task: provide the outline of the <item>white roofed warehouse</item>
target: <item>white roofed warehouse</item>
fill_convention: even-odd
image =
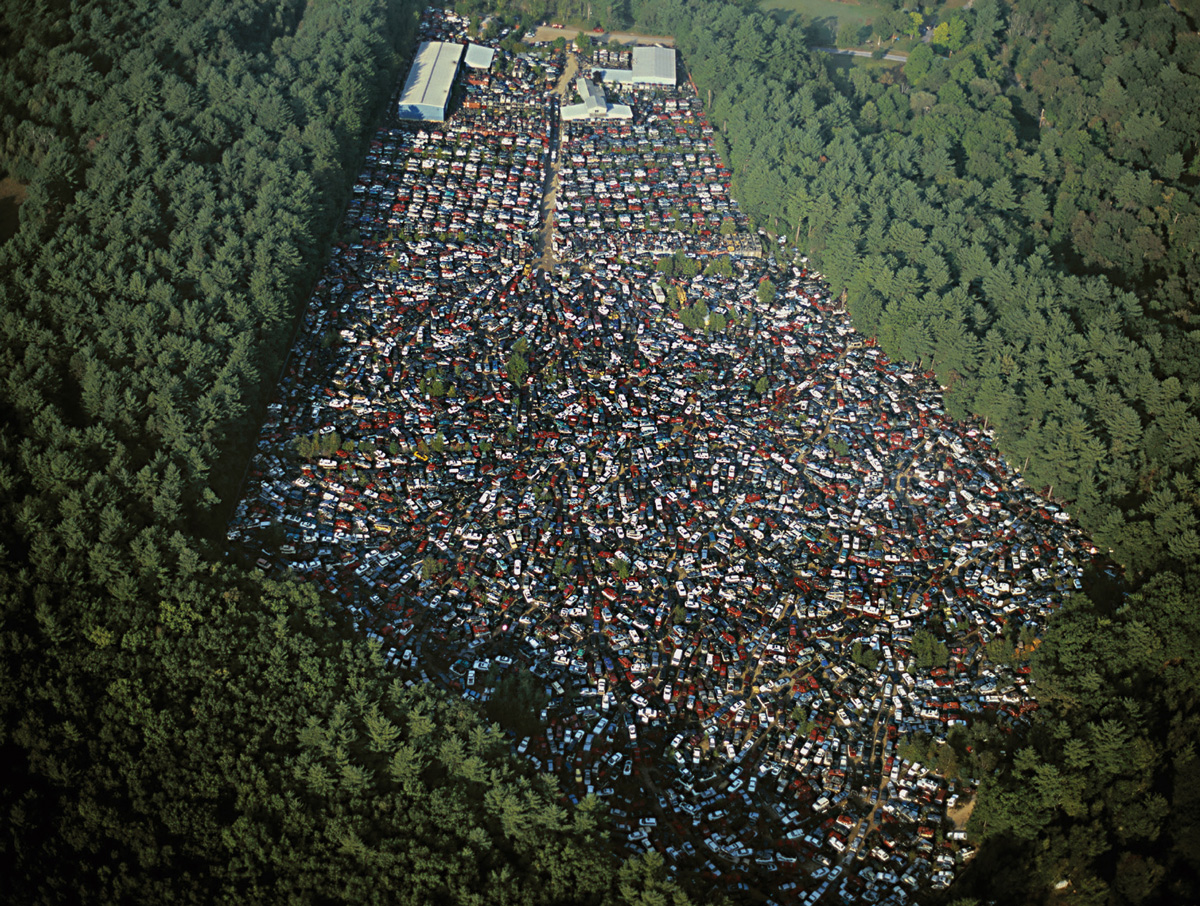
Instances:
[[[453,84],[464,49],[461,44],[444,42],[422,42],[414,57],[397,110],[397,116],[401,119],[429,121],[443,121]]]
[[[676,67],[675,52],[673,48],[653,46],[638,46],[632,50],[632,69],[599,69],[605,82],[624,84],[635,84],[676,86]]]
[[[674,86],[676,82],[676,66],[675,49],[655,46],[645,47],[634,47],[632,56],[633,70],[633,82],[640,84],[653,84]]]

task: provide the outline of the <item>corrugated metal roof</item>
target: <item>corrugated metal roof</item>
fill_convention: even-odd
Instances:
[[[422,42],[415,56],[398,107],[398,117],[412,119],[443,119],[458,64],[464,51],[463,45],[445,42]]]
[[[582,103],[561,107],[560,115],[564,121],[592,118],[627,119],[632,118],[632,109],[625,105],[607,103],[606,96],[602,86],[596,85],[581,75],[576,82],[576,87],[582,99]]]
[[[603,69],[599,70],[604,81],[619,84],[647,84],[676,85],[675,52],[673,48],[637,46],[633,49],[632,60],[632,69]]]
[[[622,84],[631,84],[633,81],[633,74],[632,70],[622,69],[599,69],[600,76],[605,83]]]
[[[636,83],[675,84],[676,79],[675,52],[673,48],[636,46],[633,50],[632,81]]]

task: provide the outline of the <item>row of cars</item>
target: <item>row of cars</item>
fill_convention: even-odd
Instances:
[[[618,97],[635,111],[632,121],[580,120],[563,123],[562,166],[553,240],[555,252],[566,260],[600,252],[613,256],[665,255],[684,247],[703,253],[728,252],[733,236],[746,233],[746,218],[730,195],[729,174],[712,145],[712,131],[698,97],[687,88],[668,92],[658,87],[623,86]]]
[[[380,130],[372,144],[354,187],[348,218],[366,240],[381,241],[391,237],[449,236],[489,243],[538,229],[548,154],[553,106],[530,62],[517,59],[504,74],[489,74],[487,85],[468,86],[467,102],[449,121],[411,127],[399,124]]]
[[[568,797],[601,796],[624,846],[659,849],[677,870],[728,892],[751,887],[775,902],[906,902],[922,885],[942,885],[966,851],[947,816],[971,791],[899,757],[900,740],[917,732],[943,741],[955,726],[983,720],[1004,727],[1028,719],[1023,669],[988,661],[985,642],[1020,625],[1035,631],[1075,582],[1090,548],[1061,512],[1034,496],[995,452],[984,429],[948,418],[931,377],[889,360],[853,330],[818,276],[801,267],[735,257],[727,273],[661,281],[645,251],[677,251],[706,260],[712,238],[682,230],[666,241],[643,223],[610,221],[596,182],[630,202],[615,141],[639,155],[642,139],[687,176],[657,197],[688,210],[716,157],[701,126],[689,145],[653,148],[654,117],[698,109],[688,88],[646,96],[627,136],[611,123],[566,132],[559,149],[553,107],[533,72],[508,86],[438,129],[385,125],[349,221],[362,238],[333,250],[268,418],[230,536],[269,568],[288,569],[326,587],[406,681],[431,681],[504,714],[500,693],[520,676],[532,676],[541,696],[532,732],[513,733],[514,753],[558,777]],[[558,152],[565,168],[568,150],[588,154],[567,176],[587,226],[570,233],[569,259],[554,273],[532,267],[538,222],[526,215]],[[439,189],[435,220],[387,237],[366,214],[423,192],[422,212]],[[516,191],[512,219],[473,196],[486,158],[500,192]],[[507,137],[513,116],[523,117],[523,148]]]

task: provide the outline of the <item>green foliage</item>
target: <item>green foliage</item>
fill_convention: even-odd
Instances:
[[[848,21],[840,24],[837,33],[837,46],[845,48],[851,48],[859,46],[865,38],[866,29],[854,22]]]
[[[710,313],[703,300],[698,300],[690,306],[681,309],[679,316],[681,322],[692,331],[701,332],[709,328]]]
[[[996,664],[1007,666],[1012,664],[1015,659],[1015,646],[1011,640],[1003,636],[998,636],[988,642],[986,648],[988,660]]]
[[[719,276],[727,278],[731,278],[733,274],[732,264],[728,255],[722,255],[712,259],[704,269],[705,276]]]
[[[940,637],[925,629],[918,629],[913,633],[912,642],[912,652],[918,668],[927,669],[934,667],[945,667],[949,661],[949,650]]]
[[[1052,626],[1033,659],[1040,706],[1029,740],[1007,767],[984,784],[970,826],[987,848],[1019,842],[1015,855],[1031,872],[1030,894],[1061,877],[1122,898],[1136,892],[1138,902],[1160,898],[1193,900],[1200,825],[1194,820],[1200,789],[1193,780],[1198,763],[1191,740],[1200,727],[1197,651],[1200,627],[1196,577],[1164,574],[1151,581],[1114,613],[1080,596],[1074,597]]]
[[[688,281],[699,273],[700,266],[698,261],[680,249],[671,255],[663,257],[656,262],[656,269],[667,277],[678,277]]]
[[[529,371],[529,364],[524,354],[524,350],[514,347],[510,354],[506,367],[506,372],[509,379],[516,387],[522,386]]]
[[[442,563],[432,555],[426,555],[422,562],[422,579],[427,580],[432,580],[442,571]]]
[[[860,642],[856,641],[853,645],[851,651],[851,658],[853,662],[872,671],[877,668],[882,659],[882,656],[879,651],[873,648],[865,646]]]
[[[313,459],[319,457],[328,457],[334,455],[342,446],[342,438],[338,433],[333,431],[324,434],[316,432],[310,436],[301,436],[296,439],[295,446],[297,454],[303,459]]]
[[[425,371],[423,378],[419,382],[419,389],[432,397],[442,397],[448,395],[446,383],[448,376],[442,368],[432,367]]]
[[[932,736],[926,733],[918,733],[901,738],[897,747],[897,753],[899,757],[907,761],[920,764],[928,768],[932,768],[936,760],[937,742]]]
[[[823,60],[804,53],[804,28],[723,5],[662,0],[645,8],[645,27],[671,27],[722,135],[738,198],[758,223],[783,222],[846,302],[859,330],[875,335],[888,355],[922,364],[953,390],[947,402],[953,411],[982,416],[1030,485],[1065,499],[1100,546],[1140,575],[1200,558],[1200,397],[1186,389],[1200,383],[1200,364],[1191,353],[1194,299],[1200,298],[1200,198],[1183,162],[1196,159],[1200,116],[1185,98],[1200,91],[1187,20],[1165,7],[1102,12],[1073,4],[1060,15],[1012,8],[993,0],[947,13],[936,34],[949,59],[921,43],[912,50],[900,82],[894,71],[854,69],[849,77],[832,77]]]
[[[630,859],[620,870],[619,887],[622,896],[626,902],[635,906],[682,906],[687,901],[675,884],[669,880],[664,858],[657,851],[650,850],[641,856]]]
[[[932,39],[934,44],[944,48],[952,53],[962,49],[967,37],[967,29],[965,20],[958,15],[948,20],[940,23],[934,28]]]
[[[802,737],[806,737],[814,729],[818,726],[817,722],[808,720],[806,707],[797,707],[792,711],[791,718],[796,723],[795,732]]]

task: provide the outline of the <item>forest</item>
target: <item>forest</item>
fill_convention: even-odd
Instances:
[[[567,811],[553,782],[515,762],[498,727],[430,688],[406,688],[388,677],[379,651],[351,632],[312,588],[267,579],[224,558],[224,522],[295,321],[330,244],[369,135],[413,45],[418,5],[404,0],[151,0],[84,3],[4,3],[0,27],[0,172],[25,190],[15,232],[0,249],[0,558],[0,746],[8,769],[0,783],[0,848],[6,901],[26,903],[211,902],[500,903],[685,903],[655,856],[620,864],[608,855],[606,820],[593,799]]]
[[[22,902],[354,900],[423,903],[686,903],[654,856],[620,865],[607,856],[605,820],[594,801],[566,811],[550,779],[526,775],[491,724],[431,689],[393,686],[377,651],[356,639],[312,589],[272,580],[224,559],[221,529],[293,326],[334,232],[368,133],[405,63],[420,5],[404,0],[153,0],[0,4],[0,175],[23,187],[15,233],[0,246],[0,525],[0,745],[10,769],[0,781],[6,894]],[[983,783],[969,831],[980,852],[947,899],[1079,903],[1176,903],[1198,899],[1200,687],[1200,368],[1196,354],[1200,50],[1196,16],[1150,0],[978,0],[968,9],[939,8],[934,36],[900,67],[836,67],[810,50],[809,22],[719,0],[592,3],[601,25],[672,34],[709,111],[739,199],[760,225],[791,240],[822,269],[862,329],[889,353],[935,370],[952,413],[983,418],[1028,482],[1063,502],[1111,558],[1064,608],[1031,658],[1040,710],[1021,739],[996,733],[971,762]],[[579,1],[496,0],[506,15],[584,17]]]

